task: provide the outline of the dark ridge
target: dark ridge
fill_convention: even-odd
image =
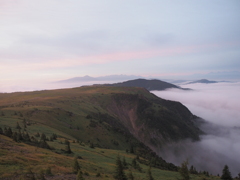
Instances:
[[[169,83],[159,80],[155,79],[151,80],[141,79],[134,79],[136,80],[131,80],[119,83],[109,84],[104,84],[104,86],[124,87],[139,87],[147,89],[149,91],[159,90],[163,90],[171,88],[183,89],[184,90],[190,90],[188,89],[182,88],[173,84]]]

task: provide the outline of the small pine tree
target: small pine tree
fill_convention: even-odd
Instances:
[[[18,122],[17,121],[16,128],[17,129],[19,129],[20,131],[21,128]]]
[[[77,158],[77,157],[74,158],[73,169],[73,173],[77,174],[79,172],[80,168]]]
[[[150,166],[147,172],[147,175],[146,180],[154,180],[153,176],[152,178],[151,168]]]
[[[45,134],[43,133],[42,132],[40,140],[45,141],[47,140],[45,139],[47,139]]]
[[[91,142],[89,147],[91,148],[94,148],[94,144],[92,143]]]
[[[17,142],[19,142],[23,140],[23,137],[21,131],[19,129],[19,132],[17,134]]]
[[[135,157],[132,161],[132,166],[135,170],[137,166],[137,164],[136,159]]]
[[[180,170],[179,168],[179,172],[182,178],[182,180],[189,180],[190,178],[188,169],[187,164],[188,166],[188,161],[184,161],[181,165]]]
[[[47,149],[51,149],[49,145],[48,145],[46,141],[40,141],[39,143],[39,147]]]
[[[9,127],[6,132],[5,135],[9,137],[13,137],[12,136],[13,133],[11,128]]]
[[[57,136],[54,132],[52,135],[52,139],[55,140],[57,139]]]
[[[65,152],[69,154],[73,153],[72,152],[70,148],[70,142],[67,140],[65,140],[66,147],[65,148]]]
[[[3,131],[1,127],[0,128],[0,134],[3,134]]]
[[[132,144],[131,143],[130,149],[130,153],[134,154],[134,149]]]
[[[18,136],[17,132],[14,132],[12,136],[12,138],[15,142],[19,142],[18,141],[17,138],[18,140],[17,136]]]
[[[123,166],[121,160],[120,161],[120,157],[118,154],[116,161],[116,167],[114,176],[115,180],[127,180],[127,178],[123,170]]]
[[[25,120],[24,118],[23,122],[24,128],[27,128],[26,118]]]
[[[130,170],[128,174],[128,176],[129,180],[134,180],[134,177],[131,170]]]
[[[30,138],[29,134],[28,133],[28,132],[24,133],[23,132],[23,137],[24,141],[28,141],[27,142],[31,141]]]
[[[125,157],[123,157],[122,164],[124,169],[128,169],[128,167]]]
[[[226,180],[233,180],[233,179],[229,170],[228,166],[226,165],[225,164],[223,171],[222,169],[222,174],[221,179]]]
[[[79,169],[77,175],[76,180],[84,180],[82,173],[81,169],[80,171]]]

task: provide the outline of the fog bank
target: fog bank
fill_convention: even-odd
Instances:
[[[182,141],[174,144],[170,144],[162,149],[159,153],[165,160],[180,165],[184,160],[188,159],[190,164],[195,166],[199,170],[205,170],[215,175],[222,173],[222,169],[226,163],[229,167],[230,171],[235,178],[240,171],[240,103],[239,99],[240,95],[240,83],[219,83],[215,84],[197,84],[185,85],[181,87],[194,89],[191,91],[175,90],[171,89],[166,91],[153,91],[153,93],[162,98],[181,102],[183,104],[194,114],[206,120],[208,122],[200,127],[201,129],[208,134],[201,136],[201,141],[197,142],[192,142],[189,140]]]
[[[50,82],[46,82],[39,81],[35,82],[25,82],[13,83],[3,84],[5,83],[0,83],[0,93],[4,93],[19,92],[31,91],[50,90],[57,89],[72,88],[77,87],[90,85],[97,84],[102,84],[109,83],[109,81],[97,81],[79,82],[66,83]]]
[[[196,84],[186,85],[180,86],[184,88],[190,88],[194,90],[190,91],[186,91],[175,89],[171,89],[164,91],[153,91],[151,92],[162,98],[175,101],[178,101],[185,105],[192,113],[208,121],[219,125],[230,126],[240,126],[240,100],[239,102],[240,94],[240,83],[227,83],[205,84]]]

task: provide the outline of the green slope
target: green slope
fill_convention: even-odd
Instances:
[[[16,142],[6,136],[0,135],[0,180],[18,180],[22,179],[26,180],[26,174],[30,168],[36,179],[39,179],[39,175],[43,170],[44,176],[47,180],[72,179],[76,179],[76,174],[73,173],[73,168],[74,157],[78,156],[78,162],[83,173],[83,177],[87,180],[93,180],[97,179],[112,180],[116,165],[116,158],[119,154],[122,160],[123,156],[127,163],[127,169],[123,171],[127,174],[131,171],[136,180],[145,180],[147,176],[147,171],[149,166],[139,163],[145,159],[141,158],[137,162],[142,169],[141,172],[133,167],[131,164],[136,155],[128,153],[124,151],[98,148],[91,148],[84,144],[71,143],[71,148],[74,153],[69,155],[56,153],[50,150],[35,147],[24,143]],[[152,167],[151,169],[154,180],[162,180],[160,179],[171,180],[180,179],[180,176],[178,172],[163,170]],[[191,175],[191,180],[203,180],[201,179],[210,180],[219,180],[220,178],[212,176],[208,177],[201,174],[199,175]],[[61,144],[61,137],[56,140],[48,143],[56,148],[63,148],[65,144]],[[51,168],[52,175],[45,174],[48,168]],[[95,177],[99,173],[101,177]]]
[[[84,142],[91,142],[96,143],[100,147],[126,150],[130,144],[125,142],[130,140],[135,141],[132,136],[151,147],[154,151],[155,147],[160,147],[166,142],[180,140],[186,138],[191,138],[197,141],[201,132],[194,124],[194,117],[189,110],[178,102],[167,101],[159,98],[150,93],[146,90],[142,88],[128,87],[116,87],[94,86],[86,87],[47,91],[42,91],[18,93],[0,94],[0,112],[4,118],[10,118],[22,120],[24,119],[31,124],[34,123],[39,123],[50,127],[56,129]]]
[[[198,140],[199,136],[202,132],[196,127],[194,122],[196,117],[185,107],[180,103],[161,99],[150,93],[146,89],[131,87],[86,86],[78,88],[29,92],[5,93],[0,94],[0,126],[2,129],[11,127],[13,131],[18,132],[16,128],[17,122],[21,127],[21,132],[27,133],[38,141],[41,139],[35,136],[38,133],[44,133],[49,139],[53,134],[57,134],[58,139],[54,141],[46,141],[52,149],[49,153],[56,153],[64,159],[66,153],[61,149],[65,148],[64,142],[67,138],[71,143],[71,147],[74,154],[66,155],[71,159],[76,155],[85,156],[84,164],[93,163],[98,167],[94,169],[104,168],[101,172],[106,172],[110,179],[110,175],[114,169],[115,156],[119,153],[131,159],[137,155],[143,158],[142,165],[145,169],[150,164],[156,168],[152,170],[156,175],[160,173],[159,169],[177,170],[175,165],[167,163],[156,155],[153,151],[157,151],[166,143],[187,138]],[[12,174],[16,165],[12,165],[10,159],[9,167]],[[66,167],[70,167],[69,162],[68,165],[61,164],[59,168]],[[35,163],[31,163],[23,165],[25,170],[25,168]],[[87,169],[91,175],[95,171]],[[1,164],[5,169],[5,160]],[[169,172],[169,177],[176,176]],[[90,145],[95,147],[95,149],[89,148]],[[134,154],[125,153],[132,151]],[[20,143],[23,146],[31,146]],[[28,142],[28,144],[33,145],[33,143]],[[10,154],[5,154],[5,156],[10,156]],[[99,160],[99,156],[104,160]],[[39,164],[44,165],[44,161]],[[72,143],[78,141],[81,143]],[[141,172],[135,172],[136,175]],[[139,177],[143,177],[140,173]],[[66,173],[70,171],[69,168]]]

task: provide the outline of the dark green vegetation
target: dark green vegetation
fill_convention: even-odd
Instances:
[[[155,151],[166,143],[187,138],[198,140],[199,136],[202,132],[195,126],[195,121],[196,117],[185,107],[178,102],[168,101],[159,98],[142,88],[122,87],[91,86],[78,88],[47,91],[24,92],[0,94],[0,132],[1,136],[0,143],[0,176],[3,180],[10,176],[13,179],[25,179],[33,177],[40,179],[81,179],[113,179],[117,168],[116,159],[119,156],[121,163],[122,172],[124,172],[124,178],[145,179],[151,175],[155,179],[173,179],[180,177],[178,172],[178,167],[165,161],[156,155]],[[191,175],[193,179],[198,179],[204,175]]]
[[[151,80],[141,79],[134,79],[136,80],[131,80],[120,83],[108,84],[106,84],[106,86],[121,87],[141,87],[146,89],[150,91],[157,90],[164,90],[170,88],[174,88],[183,89],[173,84],[169,83],[159,80],[155,79]]]
[[[221,179],[224,180],[232,180],[233,179],[229,170],[228,166],[226,165],[225,165],[223,170],[222,173]]]

